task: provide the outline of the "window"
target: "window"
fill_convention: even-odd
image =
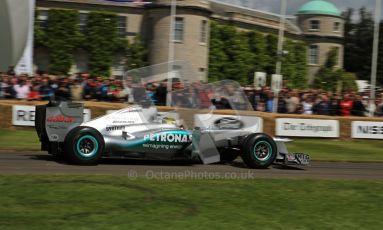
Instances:
[[[333,31],[335,32],[339,32],[340,30],[340,22],[334,22],[334,27]]]
[[[47,28],[48,12],[47,10],[40,10],[38,11],[37,20],[38,26],[43,30],[45,30]]]
[[[201,29],[200,33],[201,31],[200,38],[200,43],[206,44],[207,42],[208,25],[208,22],[206,20],[202,20],[201,25]]]
[[[206,79],[206,68],[199,68],[199,70],[200,80],[205,81]]]
[[[309,64],[319,64],[319,59],[318,61],[319,54],[319,50],[317,45],[311,45],[309,48]]]
[[[182,70],[182,66],[180,65],[173,65],[172,68],[173,71],[181,71]]]
[[[123,16],[118,16],[117,21],[117,32],[120,37],[125,37],[126,35],[127,21],[127,17]]]
[[[86,13],[80,13],[79,16],[79,29],[81,33],[85,33],[86,31],[87,24],[88,14]]]
[[[174,33],[174,41],[183,41],[184,33],[184,18],[178,17],[175,18]]]
[[[310,30],[315,31],[319,31],[320,29],[320,21],[318,20],[311,20],[310,23]]]

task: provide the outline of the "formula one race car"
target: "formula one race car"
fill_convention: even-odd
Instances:
[[[47,150],[50,154],[64,157],[77,164],[86,165],[97,164],[101,158],[117,158],[160,160],[200,159],[204,164],[208,164],[223,161],[232,161],[240,156],[249,168],[266,168],[275,163],[287,165],[309,165],[309,156],[305,154],[294,154],[288,153],[285,143],[289,139],[273,138],[261,132],[261,122],[259,118],[251,116],[243,116],[238,114],[228,115],[220,115],[213,111],[214,105],[202,105],[201,101],[206,102],[201,94],[211,89],[221,97],[215,96],[216,102],[225,95],[225,99],[229,102],[232,110],[241,107],[242,109],[247,107],[246,97],[242,97],[242,92],[235,82],[225,81],[208,87],[195,84],[186,83],[178,93],[173,93],[176,110],[161,114],[144,95],[139,95],[133,92],[145,92],[137,85],[132,84],[133,95],[137,104],[111,113],[87,122],[83,122],[83,105],[79,103],[63,101],[37,106],[36,111],[35,127],[42,145],[42,150]],[[200,98],[199,102],[195,102],[195,98]],[[192,98],[188,92],[193,94]]]

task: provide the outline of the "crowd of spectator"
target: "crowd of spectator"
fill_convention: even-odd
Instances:
[[[0,74],[0,98],[5,99],[41,100],[49,100],[53,98],[57,100],[72,100],[76,101],[87,100],[118,102],[126,101],[129,93],[128,91],[129,87],[124,87],[122,80],[103,79],[102,77],[92,78],[87,74],[80,74],[67,77],[67,76],[60,77],[58,76],[42,74],[36,74],[32,76],[20,75],[19,76],[6,74]]]
[[[72,100],[76,101],[87,100],[115,102],[126,102],[130,103],[142,101],[149,97],[151,102],[157,105],[166,105],[167,95],[167,81],[142,84],[138,85],[131,82],[114,79],[107,79],[100,77],[93,78],[86,74],[78,74],[70,76],[58,76],[43,74],[36,74],[32,76],[24,75],[17,75],[9,73],[0,73],[0,99],[41,100]],[[255,111],[284,113],[295,114],[311,114],[335,116],[368,116],[371,111],[376,116],[383,116],[383,98],[379,95],[371,108],[369,105],[370,101],[367,95],[353,92],[335,93],[316,89],[296,90],[285,87],[278,94],[278,100],[275,100],[276,95],[270,88],[266,87],[241,87],[247,100]],[[217,86],[193,83],[192,87],[186,87],[179,83],[173,85],[172,104],[187,107],[226,109],[233,109],[235,103],[243,105],[244,100],[237,96],[234,87],[221,87],[226,92],[217,94]],[[272,107],[276,104],[277,108]]]
[[[371,113],[377,116],[383,116],[383,104],[382,95],[378,96],[370,105],[370,101],[369,96],[365,93],[348,92],[336,93],[326,91],[318,89],[296,90],[285,87],[278,93],[277,107],[276,111],[280,113],[316,115],[339,116],[367,116]],[[274,111],[275,92],[274,94],[269,87],[265,87],[261,88],[244,88],[254,109],[258,111],[270,112]]]

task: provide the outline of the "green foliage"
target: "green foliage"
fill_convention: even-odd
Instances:
[[[277,46],[278,38],[274,35],[265,35],[256,31],[251,31],[245,32],[236,30],[236,28],[232,26],[220,24],[216,22],[212,22],[211,27],[209,79],[209,81],[214,81],[226,79],[232,79],[244,84],[253,83],[254,72],[265,72],[270,75],[275,73],[277,54]],[[288,51],[286,56],[282,58],[282,72],[289,83],[289,86],[295,88],[305,88],[307,81],[306,46],[303,42],[286,39],[284,50]]]
[[[67,74],[73,63],[73,53],[76,48],[85,48],[89,54],[89,67],[91,75],[96,76],[109,76],[111,67],[113,63],[113,57],[118,53],[128,57],[129,67],[137,66],[141,67],[147,64],[147,50],[139,39],[135,38],[134,44],[130,45],[127,39],[119,37],[117,33],[117,15],[113,13],[95,12],[90,12],[87,19],[87,28],[85,34],[81,34],[79,28],[79,14],[76,10],[50,9],[48,15],[48,27],[44,30],[40,26],[37,20],[35,22],[35,46],[43,46],[48,48],[51,60],[50,67],[51,74]]]
[[[284,49],[286,53],[283,55],[282,64],[282,68],[281,72],[284,78],[288,82],[288,86],[292,88],[305,88],[307,85],[307,66],[306,47],[305,43],[299,41],[295,41],[290,39],[287,39],[284,44]]]
[[[228,63],[224,67],[224,71],[226,75],[229,79],[237,81],[242,84],[248,83],[248,78],[251,73],[252,67],[251,63],[255,56],[254,54],[250,52],[248,38],[245,32],[241,32],[237,31],[234,27],[230,26],[224,26],[222,32],[222,36],[224,40],[224,50],[227,55],[228,59]]]
[[[307,47],[306,43],[299,41],[300,42],[295,42],[293,47],[292,48],[291,52],[294,53],[294,62],[292,65],[294,66],[295,70],[294,74],[289,76],[287,74],[289,87],[302,89],[306,87],[307,87],[307,77],[308,73],[307,62]]]
[[[44,32],[39,28],[37,28],[37,39],[38,43],[45,46],[49,49],[50,53],[50,72],[54,74],[67,74],[69,71],[73,62],[73,52],[82,37],[77,26],[78,22],[78,12],[73,10],[55,9],[51,9],[48,14],[49,22],[48,28]]]
[[[354,14],[354,10],[350,8],[343,13],[343,18],[345,19],[344,30],[344,36],[345,34],[344,43],[344,67],[346,71],[355,72],[357,71],[357,66],[354,64],[358,62],[358,60],[356,59],[360,58],[356,54],[356,52],[360,52],[356,46],[356,38],[353,33],[354,33],[356,25],[353,23],[352,18]]]
[[[286,79],[290,78],[295,75],[295,51],[294,53],[295,42],[291,40],[286,40],[284,43],[284,48],[285,52],[282,57],[283,68],[281,69],[281,73],[284,77],[284,79]]]
[[[141,40],[138,36],[134,38],[134,43],[130,45],[129,44],[129,49],[127,51],[127,61],[126,63],[127,69],[131,69],[140,68],[148,65],[148,61],[147,56],[148,58],[148,52]]]
[[[315,81],[315,87],[331,91],[337,90],[337,86],[340,85],[343,91],[357,91],[357,86],[356,82],[357,78],[356,74],[345,71],[341,69],[336,69],[329,64],[333,63],[334,56],[332,51],[330,50],[328,60],[326,61],[326,65],[322,66],[318,72]]]
[[[88,51],[90,55],[89,64],[90,74],[93,76],[110,76],[110,68],[113,62],[113,57],[117,47],[116,43],[117,43],[119,38],[116,27],[117,25],[117,17],[115,14],[102,12],[91,12],[88,16],[87,28],[86,33],[86,44],[85,46]]]
[[[277,36],[272,34],[268,34],[265,38],[266,38],[266,54],[267,56],[265,70],[267,74],[274,74],[276,69],[276,62],[278,57],[277,52],[278,38]]]
[[[319,70],[315,77],[314,86],[317,88],[323,89],[329,91],[334,91],[336,90],[338,81],[341,80],[342,76],[342,70],[335,70],[322,66]]]
[[[372,51],[374,23],[373,18],[371,13],[367,11],[365,7],[364,7],[359,10],[359,17],[360,17],[359,21],[356,25],[354,30],[352,32],[354,35],[354,40],[355,48],[350,52],[355,52],[350,55],[355,55],[355,62],[348,64],[354,66],[352,72],[356,72],[358,76],[362,79],[369,79],[370,73],[371,73],[371,69]],[[345,70],[349,71],[348,69]]]
[[[37,47],[42,46],[46,46],[46,44],[45,44],[47,39],[46,34],[43,29],[42,27],[41,29],[39,22],[38,24],[38,20],[35,20],[34,23],[34,45]],[[38,11],[36,11],[35,14],[35,18],[38,18]]]
[[[357,78],[356,74],[348,72],[343,72],[342,77],[342,90],[345,91],[357,91],[357,86],[356,82]]]
[[[250,52],[255,56],[251,62],[251,63],[253,67],[251,72],[264,72],[268,57],[266,47],[266,41],[263,34],[260,33],[256,31],[251,31],[247,33]],[[250,81],[254,80],[251,77]]]
[[[211,35],[210,38],[209,61],[209,79],[207,79],[211,82],[214,82],[223,79],[225,79],[225,75],[223,71],[224,67],[227,62],[228,58],[226,53],[225,52],[224,47],[224,42],[220,33],[222,26],[217,23],[213,21],[211,23],[210,31]]]
[[[365,7],[362,7],[358,12],[358,21],[354,22],[352,19],[354,15],[354,11],[350,9],[343,13],[345,20],[345,34],[344,45],[345,49],[344,60],[344,66],[345,70],[356,74],[359,79],[369,80],[371,73],[372,52],[373,46],[374,20],[371,12],[367,11]],[[383,24],[381,21],[380,26],[380,38],[378,61],[378,74],[377,79],[380,84],[383,84]]]
[[[332,48],[328,53],[326,63],[325,61],[324,67],[326,68],[333,69],[337,64],[338,56],[338,52],[337,48]]]
[[[330,91],[335,91],[337,86],[338,81],[342,80],[343,71],[338,69],[335,69],[336,64],[337,57],[338,59],[337,53],[337,49],[334,48],[329,51],[327,55],[327,59],[325,63],[319,70],[316,75],[314,83],[314,86],[317,88],[324,89]]]

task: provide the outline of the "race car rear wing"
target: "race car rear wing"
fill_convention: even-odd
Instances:
[[[36,106],[35,127],[39,138],[42,145],[42,150],[46,150],[46,143],[53,142],[63,142],[68,132],[75,127],[80,125],[83,121],[83,113],[84,109],[83,104],[63,101],[59,102],[54,102],[50,101],[47,105],[40,105]]]

